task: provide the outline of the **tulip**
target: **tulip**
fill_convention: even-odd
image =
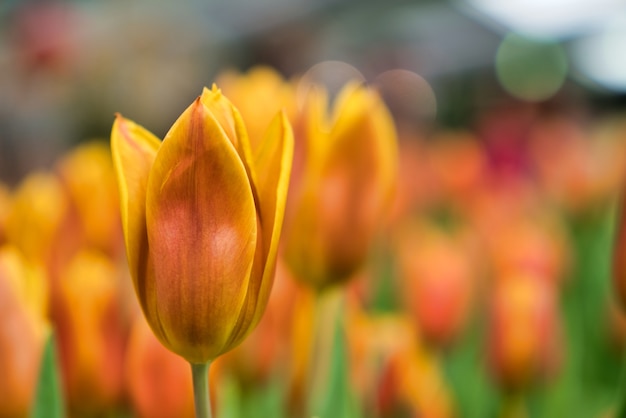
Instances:
[[[129,266],[141,308],[153,332],[167,348],[183,357],[193,365],[204,365],[239,344],[258,323],[264,311],[272,285],[293,152],[293,139],[290,124],[281,112],[272,121],[261,144],[252,149],[240,114],[215,85],[212,90],[205,89],[172,126],[162,142],[144,128],[118,115],[112,130],[111,142],[121,199],[121,213]]]
[[[272,67],[256,66],[243,75],[233,71],[225,72],[219,76],[218,83],[223,91],[240,112],[248,130],[250,141],[253,147],[262,141],[264,132],[269,123],[278,111],[284,109],[293,125],[296,114],[296,98],[294,85],[287,82]],[[259,103],[264,103],[260,107]]]
[[[53,245],[56,238],[62,221],[67,211],[67,203],[61,186],[56,177],[46,173],[38,172],[30,175],[22,182],[14,193],[11,205],[6,220],[6,237],[8,242],[16,246],[30,261],[47,263],[50,258]]]
[[[139,315],[133,324],[125,359],[126,380],[132,404],[138,416],[148,418],[160,418],[177,417],[184,418],[193,417],[193,396],[191,380],[191,372],[185,360],[165,348],[154,336],[144,318]]]
[[[98,249],[112,255],[116,255],[121,243],[121,231],[119,217],[119,203],[110,151],[108,146],[100,142],[91,142],[78,147],[62,158],[57,165],[57,171],[68,196],[69,211],[80,235],[80,241],[85,243],[91,248]]]
[[[310,91],[308,98],[306,121],[305,149],[304,153],[306,162],[298,188],[290,196],[290,204],[285,237],[285,259],[297,278],[318,290],[347,280],[364,264],[383,217],[391,206],[396,174],[397,150],[395,128],[391,116],[377,93],[355,83],[349,83],[341,91],[336,101],[332,117],[326,116],[327,100],[325,91],[315,88]]]
[[[539,276],[524,273],[520,275],[510,275],[497,282],[491,302],[488,342],[489,357],[491,369],[501,387],[515,393],[522,392],[538,379],[544,379],[555,374],[560,364],[561,353],[561,331],[557,297],[554,284]]]
[[[57,323],[64,381],[70,410],[81,416],[92,416],[103,411],[110,411],[119,405],[122,393],[123,375],[123,354],[125,347],[127,330],[121,314],[122,312],[117,283],[118,273],[113,263],[102,253],[92,250],[82,250],[76,254],[62,271],[59,285]]]
[[[457,339],[464,329],[470,317],[479,277],[480,259],[471,248],[473,241],[471,234],[460,229],[454,232],[445,232],[432,225],[406,223],[401,226],[398,241],[398,270],[402,279],[403,297],[406,308],[411,314],[425,340],[437,348],[446,348]]]
[[[8,245],[0,248],[0,369],[2,373],[0,380],[0,417],[18,417],[27,416],[35,388],[47,325],[46,317],[48,288],[43,269],[31,263],[14,247]]]

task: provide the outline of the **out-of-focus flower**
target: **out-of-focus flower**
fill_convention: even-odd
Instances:
[[[111,139],[113,155],[121,196],[122,221],[129,265],[141,307],[154,333],[166,347],[193,363],[205,363],[239,344],[258,323],[265,309],[272,284],[293,152],[293,140],[290,125],[283,113],[275,117],[258,147],[251,149],[245,127],[238,112],[214,85],[212,90],[207,89],[176,121],[162,142],[142,127],[119,116],[114,123]]]
[[[466,233],[458,232],[445,232],[434,227],[423,224],[410,224],[400,227],[397,254],[399,261],[399,269],[402,279],[403,298],[407,309],[417,323],[420,331],[426,341],[439,347],[444,347],[451,343],[460,333],[470,318],[472,301],[478,284],[479,264],[480,257],[475,254]]]
[[[506,277],[511,273],[524,272],[544,278],[557,284],[563,280],[567,271],[570,257],[567,238],[563,226],[558,223],[556,219],[546,216],[528,216],[521,219],[511,218],[509,223],[502,227],[496,237],[489,239],[489,251],[493,260],[495,278]]]
[[[74,56],[75,42],[76,14],[72,7],[63,2],[53,1],[44,3],[28,3],[18,11],[13,22],[11,35],[14,42],[18,62],[21,70],[27,73],[32,72],[66,72]]]
[[[284,110],[286,115],[293,125],[296,117],[296,98],[294,85],[285,81],[280,74],[270,67],[259,66],[254,67],[244,74],[240,74],[234,71],[227,71],[218,77],[217,83],[224,93],[239,111],[247,127],[252,148],[258,147],[263,139],[263,135],[273,118],[279,111]]]
[[[299,185],[290,195],[289,211],[287,216],[285,242],[285,259],[297,278],[319,290],[348,279],[363,265],[387,211],[391,206],[397,168],[397,148],[394,124],[388,111],[377,93],[355,83],[348,83],[339,94],[331,116],[327,115],[327,96],[324,90],[314,87],[309,91],[305,135],[297,140],[304,141],[305,165]]]
[[[489,365],[496,379],[503,388],[515,391],[524,390],[534,382],[553,376],[560,365],[562,353],[562,342],[557,297],[554,285],[537,276],[524,274],[520,275],[512,275],[495,283],[490,306],[488,346]]]
[[[6,221],[6,233],[7,241],[19,248],[26,257],[32,261],[48,263],[54,241],[57,237],[60,225],[67,211],[67,204],[62,187],[57,178],[50,174],[38,172],[30,175],[22,182],[14,193],[11,206]]]
[[[25,259],[15,247],[3,246],[0,250],[0,367],[2,374],[0,381],[0,417],[20,417],[27,416],[35,389],[47,325],[46,317],[48,290],[43,269]]]
[[[109,147],[101,142],[91,142],[78,147],[68,154],[56,165],[61,181],[68,193],[69,213],[77,218],[79,232],[82,236],[83,245],[106,252],[114,256],[122,243],[122,234],[120,226],[119,206],[117,189],[111,156]]]
[[[372,316],[356,311],[348,316],[349,324],[347,331],[350,346],[351,374],[353,384],[358,390],[363,404],[376,411],[381,417],[408,416],[420,416],[441,418],[454,416],[454,407],[452,398],[440,368],[437,357],[423,345],[410,320],[403,316]]]
[[[605,203],[616,194],[624,176],[626,167],[626,154],[624,150],[623,126],[609,126],[586,132],[574,120],[563,117],[555,117],[536,124],[530,139],[530,155],[541,186],[548,196],[572,213],[579,213],[587,209]]]
[[[59,288],[60,311],[57,318],[60,351],[69,406],[72,411],[81,415],[114,409],[120,403],[123,387],[123,356],[127,335],[127,327],[123,320],[118,291],[118,274],[113,263],[101,253],[90,250],[79,251],[61,273]]]
[[[188,363],[184,359],[168,350],[157,340],[142,315],[138,315],[133,325],[125,358],[125,376],[132,404],[139,417],[147,418],[194,417],[194,403],[191,370]]]
[[[456,132],[452,131],[442,133],[433,139],[426,148],[426,162],[431,172],[431,176],[440,199],[457,204],[463,204],[465,200],[481,187],[487,173],[487,161],[485,152],[478,140],[469,133],[460,131]]]

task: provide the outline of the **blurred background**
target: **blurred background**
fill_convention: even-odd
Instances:
[[[625,5],[622,0],[586,0],[512,1],[504,3],[493,0],[423,1],[278,0],[246,1],[186,1],[174,4],[164,1],[38,1],[4,0],[0,6],[0,177],[12,184],[34,167],[48,166],[61,151],[84,139],[108,137],[113,112],[119,112],[150,127],[157,135],[163,135],[181,109],[199,93],[199,86],[210,85],[220,71],[229,68],[244,70],[256,64],[269,64],[288,77],[303,74],[315,64],[330,60],[342,61],[358,69],[369,83],[386,70],[402,68],[420,75],[434,92],[438,126],[475,128],[488,113],[499,110],[522,114],[537,110],[567,113],[581,123],[621,110],[626,82],[626,62],[621,53],[626,35]]]
[[[108,143],[115,111],[162,136],[203,87],[262,65],[273,68],[286,82],[306,76],[326,84],[333,96],[348,79],[357,78],[379,90],[395,120],[400,152],[397,194],[387,224],[362,272],[346,286],[345,340],[334,343],[348,353],[332,355],[333,387],[359,406],[332,417],[606,417],[615,415],[626,388],[620,380],[626,336],[626,319],[611,284],[611,268],[619,201],[626,165],[626,0],[524,0],[388,1],[364,0],[96,1],[38,1],[0,0],[0,243],[18,247],[26,265],[35,261],[48,277],[50,296],[37,306],[57,329],[64,392],[71,416],[191,416],[188,391],[186,368],[163,351],[140,318],[125,263]],[[311,298],[280,262],[267,317],[247,342],[217,368],[220,389],[213,389],[220,417],[301,416],[306,358],[298,354],[311,344],[302,330],[310,329]],[[15,337],[2,324],[0,338],[22,348],[32,343]],[[35,383],[8,379],[0,382],[0,388],[32,388]],[[10,360],[17,350],[4,349],[0,360]],[[327,402],[333,412],[343,404],[335,399]],[[25,416],[17,411],[0,416]]]

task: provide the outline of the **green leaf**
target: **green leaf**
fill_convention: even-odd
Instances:
[[[50,331],[43,351],[34,402],[31,409],[31,418],[61,418],[65,417],[65,410],[64,401],[59,376],[54,332]]]
[[[346,343],[346,337],[342,318],[339,316],[337,319],[331,357],[329,379],[326,386],[327,390],[319,408],[315,408],[320,412],[314,415],[320,418],[359,418],[363,415],[358,411],[356,400],[351,388],[349,377],[349,366]]]

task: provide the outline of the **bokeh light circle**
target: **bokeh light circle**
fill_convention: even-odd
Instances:
[[[533,102],[545,100],[553,96],[563,84],[568,74],[568,62],[565,50],[557,43],[528,38],[511,32],[502,41],[496,53],[495,66],[498,79],[504,89],[513,96],[520,99]]]
[[[302,103],[311,87],[315,85],[323,85],[327,90],[331,97],[335,96],[347,82],[354,80],[365,82],[365,78],[359,70],[350,64],[340,61],[334,61],[324,61],[314,65],[301,77],[297,87],[297,97],[298,103]]]
[[[382,73],[375,78],[373,84],[380,92],[392,112],[397,119],[404,121],[410,121],[418,123],[423,122],[429,122],[435,119],[437,112],[437,100],[433,89],[426,79],[415,73],[404,69],[393,69]]]

